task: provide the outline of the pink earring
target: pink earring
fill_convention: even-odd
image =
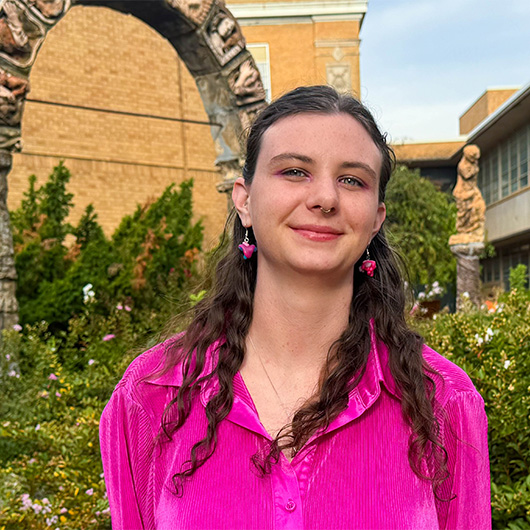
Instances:
[[[238,248],[243,254],[244,259],[246,260],[251,258],[255,251],[256,252],[257,252],[257,248],[254,244],[250,244],[249,242],[248,233],[248,229],[246,229],[245,232],[245,236],[243,241],[238,247]]]
[[[362,264],[359,268],[360,272],[365,272],[368,276],[373,277],[374,273],[375,270],[377,266],[375,261],[370,259],[369,248],[367,248],[366,251],[366,258],[367,259],[363,260]]]

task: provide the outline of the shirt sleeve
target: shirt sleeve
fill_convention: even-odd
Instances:
[[[448,454],[447,464],[449,476],[443,483],[438,492],[437,506],[440,529],[451,530],[488,530],[492,529],[490,486],[490,475],[487,436],[487,420],[482,397],[475,391],[456,392],[447,403],[441,422],[441,440]]]
[[[100,422],[100,445],[108,497],[110,506],[113,530],[146,530],[154,527],[152,496],[149,489],[154,437],[148,416],[143,408],[129,397],[124,386],[118,386],[114,392],[102,415]]]

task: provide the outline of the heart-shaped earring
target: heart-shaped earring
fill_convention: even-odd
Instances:
[[[257,248],[254,244],[250,244],[249,242],[248,233],[248,229],[245,229],[245,236],[243,242],[238,246],[239,250],[243,253],[243,256],[245,260],[249,259],[253,256],[254,252],[257,252]]]

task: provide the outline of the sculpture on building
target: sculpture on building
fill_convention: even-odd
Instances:
[[[28,81],[10,74],[0,68],[0,123],[12,126],[18,126],[20,124],[25,96],[29,89],[29,85]]]
[[[0,2],[0,57],[7,62],[19,67],[27,67],[31,65],[35,59],[36,53],[46,34],[46,30],[44,24],[31,13],[27,6],[20,5],[11,0],[6,0],[2,5]]]
[[[245,41],[238,23],[224,6],[219,5],[217,11],[213,16],[207,28],[207,33],[206,38],[214,54],[218,60],[221,66],[223,66],[240,53],[245,48]]]
[[[167,4],[181,13],[186,18],[198,25],[202,24],[206,18],[212,5],[212,0],[166,0]]]
[[[237,70],[233,73],[229,79],[229,85],[236,97],[236,104],[239,106],[247,105],[265,99],[265,91],[258,70],[252,60],[248,59],[241,64]]]
[[[453,193],[456,200],[457,210],[456,230],[457,234],[451,237],[450,244],[481,243],[484,241],[485,212],[486,208],[485,203],[477,183],[477,178],[479,171],[479,167],[480,149],[475,145],[466,145],[463,150],[463,155],[457,167],[458,178]]]
[[[61,15],[66,8],[66,0],[30,0],[29,4],[36,7],[36,8],[44,17],[53,19]]]

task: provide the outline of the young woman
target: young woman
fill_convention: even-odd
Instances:
[[[464,372],[425,345],[405,324],[403,282],[383,232],[385,191],[393,166],[393,154],[368,111],[358,101],[324,86],[298,88],[277,100],[260,114],[249,133],[243,177],[234,184],[233,199],[236,211],[231,248],[218,265],[215,289],[198,305],[189,330],[143,354],[132,363],[114,393],[101,419],[101,447],[114,529],[491,529],[486,417],[483,401]]]

